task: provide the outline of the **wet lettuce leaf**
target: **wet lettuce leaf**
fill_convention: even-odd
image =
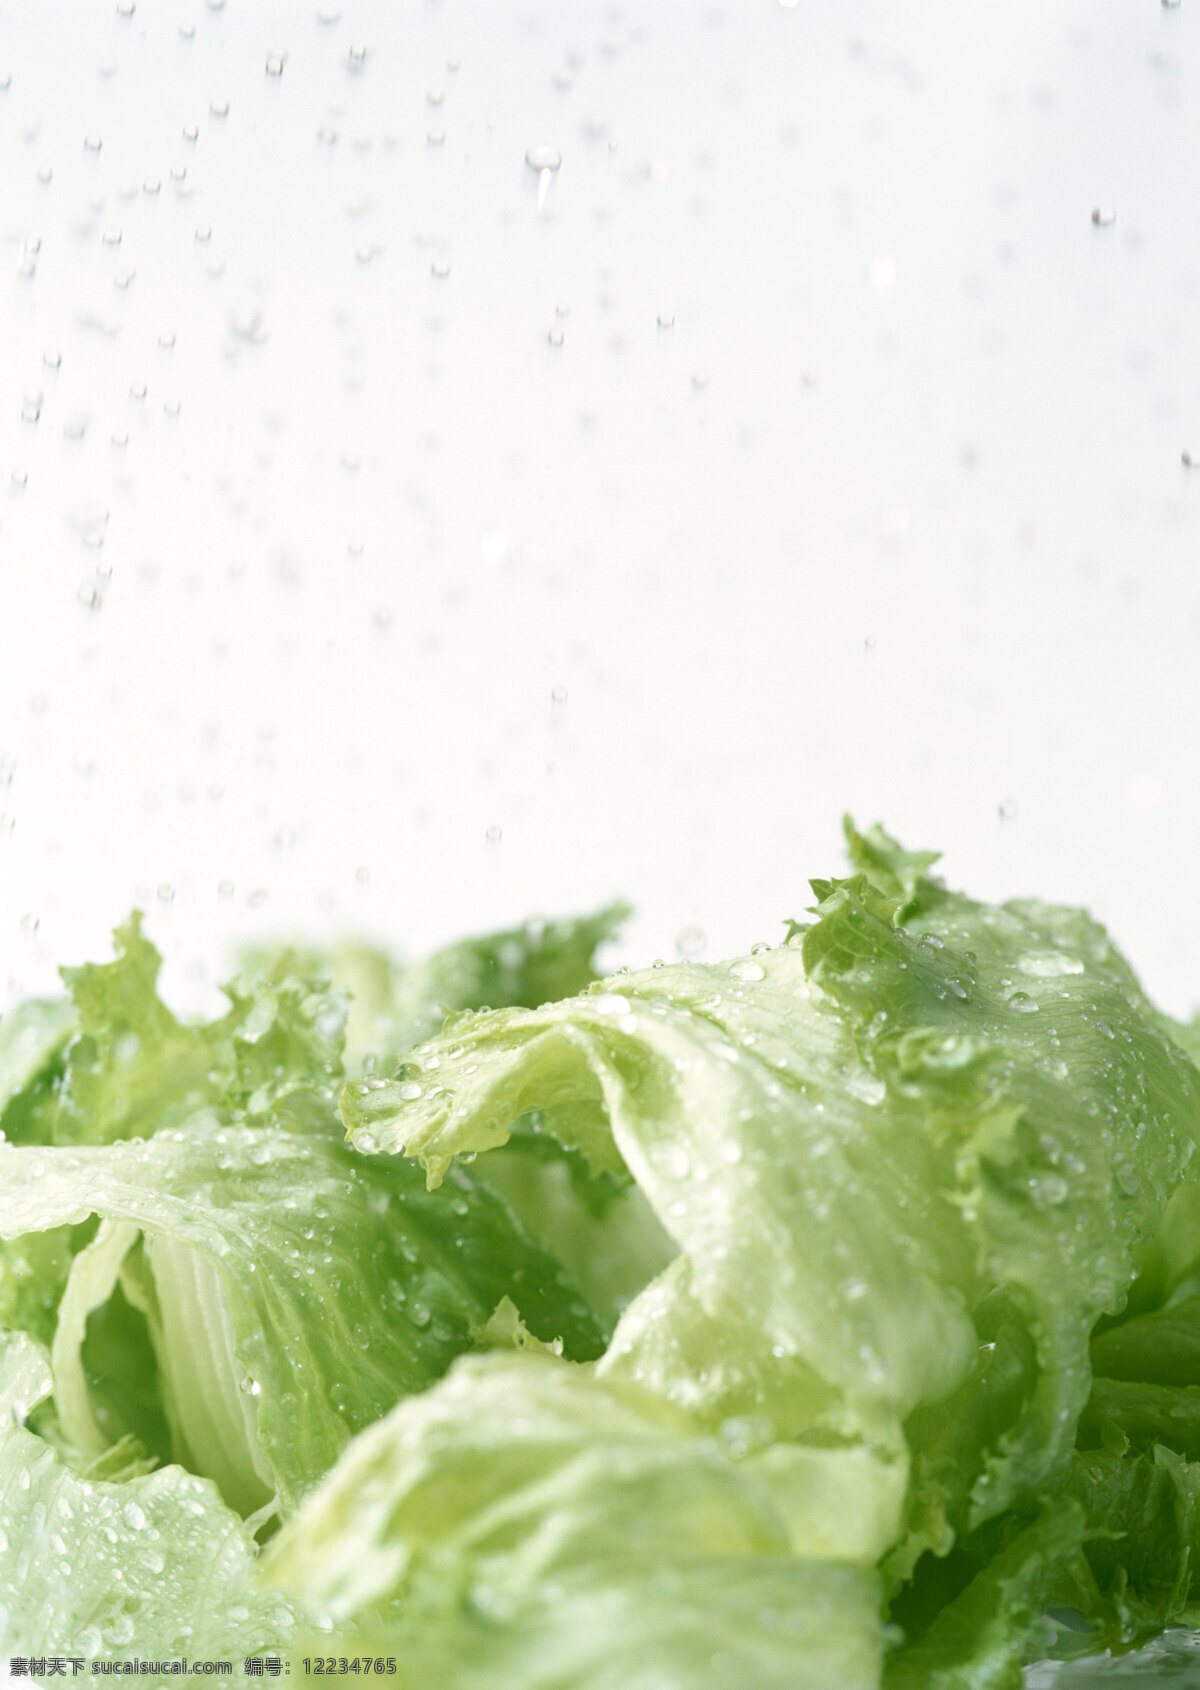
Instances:
[[[286,1645],[296,1624],[296,1606],[279,1594],[255,1587],[256,1547],[242,1520],[224,1504],[211,1483],[175,1467],[118,1481],[80,1475],[24,1424],[31,1410],[54,1389],[47,1352],[26,1334],[0,1334],[0,1652],[5,1658],[59,1656],[111,1658],[133,1653],[152,1658],[233,1659]],[[173,1682],[156,1674],[140,1676],[144,1685]]]
[[[1020,1655],[1040,1651],[1056,1638],[1045,1612],[1063,1568],[1077,1559],[1084,1539],[1085,1519],[1083,1508],[1064,1498],[1005,1544],[955,1599],[946,1604],[917,1643],[892,1655],[884,1680],[885,1690],[1021,1690]]]
[[[286,954],[256,977],[242,976],[223,988],[231,1004],[228,1014],[208,1024],[183,1024],[158,995],[161,956],[142,931],[139,912],[115,932],[115,960],[61,970],[71,999],[32,1004],[0,1023],[0,1126],[7,1141],[17,1144],[103,1144],[142,1137],[179,1124],[206,1106],[242,1120],[283,1111],[303,1122],[313,1101],[332,1098],[343,1079],[342,1049],[348,998],[323,977],[294,976]]]
[[[1105,934],[1079,912],[1023,903],[993,909],[948,891],[928,874],[929,854],[906,854],[884,835],[849,832],[860,872],[843,882],[816,882],[817,916],[780,947],[720,965],[685,964],[614,977],[561,1004],[462,1017],[411,1056],[393,1080],[348,1086],[341,1110],[356,1144],[417,1155],[436,1184],[455,1156],[493,1150],[527,1111],[599,1171],[632,1174],[680,1254],[626,1309],[601,1369],[656,1388],[712,1427],[733,1414],[765,1413],[781,1436],[822,1433],[916,1460],[912,1547],[976,1525],[1027,1497],[1068,1457],[1091,1383],[1087,1343],[1098,1317],[1118,1310],[1132,1280],[1134,1248],[1153,1233],[1200,1135],[1197,1071],[1171,1042]],[[1004,1300],[1011,1353],[1028,1352],[1022,1370],[996,1378],[994,1313]],[[969,1419],[979,1434],[971,1448],[958,1435]]]
[[[795,1554],[787,1488],[756,1456],[706,1436],[662,1397],[544,1355],[495,1353],[459,1361],[439,1386],[406,1402],[359,1439],[269,1550],[266,1576],[336,1623],[353,1617],[370,1648],[399,1658],[399,1684],[463,1690],[518,1683],[533,1690],[633,1686],[638,1690],[717,1690],[736,1682],[772,1690],[808,1685],[864,1690],[877,1684],[884,1644],[877,1573],[860,1559]]]
[[[1102,1379],[1134,1381],[1163,1386],[1192,1387],[1200,1384],[1200,1296],[1191,1296],[1126,1320],[1100,1333],[1090,1344],[1093,1372]]]
[[[0,1368],[16,1406],[0,1431],[0,1650],[85,1638],[85,1653],[241,1648],[394,1655],[398,1684],[468,1690],[716,1690],[734,1683],[793,1690],[960,1690],[1119,1681],[1186,1661],[1175,1642],[1127,1659],[1165,1628],[1200,1620],[1200,1161],[1200,1084],[1192,1030],[1155,1010],[1104,930],[1082,912],[1025,900],[989,907],[948,889],[932,872],[936,857],[847,824],[852,873],[812,883],[816,904],[775,945],[714,965],[690,962],[596,979],[594,957],[624,911],[474,939],[406,967],[365,946],[261,955],[227,988],[228,1012],[203,1026],[180,1021],[158,997],[159,958],[135,917],[119,931],[114,961],[64,972],[68,998],[25,1006],[0,1026]],[[248,1592],[230,1619],[196,1611],[228,1576]],[[60,1499],[100,1527],[89,1547],[51,1522]],[[32,1592],[33,1629],[14,1595],[24,1579]]]
[[[307,977],[326,977],[350,999],[343,1058],[348,1073],[387,1071],[413,1046],[440,1032],[448,1016],[466,1010],[506,1006],[532,1007],[577,993],[597,977],[596,952],[615,937],[630,913],[629,905],[616,901],[591,915],[564,920],[530,920],[520,927],[458,941],[417,962],[405,963],[378,946],[350,940],[324,952],[295,947],[279,951],[249,951],[245,959],[251,975],[283,969]]]
[[[89,1317],[122,1292],[128,1350],[133,1310],[141,1316],[158,1369],[162,1408],[175,1458],[215,1479],[229,1502],[247,1515],[277,1500],[284,1512],[330,1466],[352,1435],[390,1408],[401,1394],[421,1390],[441,1374],[504,1295],[513,1297],[538,1337],[564,1339],[567,1354],[596,1354],[602,1340],[586,1304],[566,1273],[528,1237],[502,1201],[466,1174],[444,1193],[430,1194],[409,1164],[362,1158],[328,1135],[295,1135],[273,1128],[224,1126],[216,1117],[195,1117],[146,1141],[98,1147],[11,1147],[0,1153],[0,1236],[16,1238],[101,1217],[100,1229],[71,1262],[53,1339],[59,1424],[66,1442],[92,1460],[134,1426],[101,1416],[92,1398],[144,1390],[144,1373],[112,1377],[87,1342]]]
[[[55,1066],[67,1041],[77,1029],[77,1015],[68,999],[28,1000],[0,1018],[0,1124],[9,1138],[14,1137],[15,1111],[10,1115],[15,1100],[23,1099]]]
[[[359,943],[340,946],[326,956],[293,954],[293,962],[309,973],[324,973],[350,996],[344,1062],[349,1075],[388,1073],[413,1047],[439,1033],[449,1017],[485,1007],[533,1007],[575,995],[596,979],[596,951],[616,936],[630,909],[617,902],[591,915],[570,921],[531,921],[518,928],[456,943],[413,965],[405,965],[376,948]],[[478,1166],[477,1174],[505,1197],[528,1227],[577,1276],[608,1337],[628,1302],[677,1252],[639,1188],[624,1175],[593,1175],[584,1159],[565,1147],[534,1113],[518,1124],[507,1145]]]
[[[1190,1690],[1200,1670],[1200,1631],[1171,1629],[1135,1653],[1115,1654],[1107,1650],[1097,1656],[1065,1662],[1047,1661],[1027,1670],[1024,1681],[1025,1690],[1111,1690],[1120,1690],[1121,1686],[1175,1685],[1177,1690]]]

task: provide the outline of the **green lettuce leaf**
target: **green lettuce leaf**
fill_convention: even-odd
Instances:
[[[563,1270],[527,1237],[503,1202],[467,1175],[432,1195],[409,1164],[360,1157],[327,1134],[292,1135],[273,1128],[230,1127],[209,1116],[141,1142],[78,1149],[27,1147],[0,1151],[0,1235],[13,1239],[101,1217],[101,1227],[72,1260],[54,1335],[57,1416],[64,1445],[93,1460],[122,1435],[140,1436],[150,1449],[166,1443],[175,1459],[216,1480],[227,1500],[246,1514],[278,1503],[285,1511],[329,1468],[353,1433],[440,1375],[507,1293],[539,1338],[564,1338],[568,1354],[596,1354],[602,1341],[585,1303]],[[158,1372],[154,1390],[144,1372],[151,1353]]]
[[[1082,1508],[1064,1498],[1006,1545],[954,1600],[942,1609],[921,1640],[891,1656],[884,1680],[885,1690],[1021,1690],[1020,1655],[1032,1650],[1040,1654],[1055,1635],[1044,1612],[1063,1563],[1076,1560],[1083,1544],[1085,1523]]]
[[[1200,1658],[1200,1631],[1175,1629],[1168,1631],[1136,1653],[1114,1655],[1108,1652],[1097,1657],[1066,1662],[1049,1661],[1030,1668],[1024,1678],[1025,1690],[1120,1690],[1121,1686],[1175,1685],[1177,1690],[1189,1690],[1196,1683]]]
[[[380,948],[360,942],[345,942],[324,953],[300,949],[246,954],[252,975],[282,968],[298,975],[327,977],[350,998],[345,1047],[345,1066],[351,1075],[387,1070],[415,1045],[440,1032],[448,1016],[466,1010],[506,1006],[532,1007],[580,992],[597,976],[594,964],[596,950],[615,936],[631,911],[619,901],[587,916],[552,921],[533,920],[518,928],[459,941],[414,964],[406,964]]]
[[[351,1076],[386,1072],[417,1044],[438,1034],[449,1017],[487,1007],[533,1007],[577,994],[596,979],[595,952],[615,936],[630,910],[618,902],[589,916],[551,922],[533,921],[513,930],[461,941],[410,967],[365,944],[345,945],[302,964],[308,971],[324,971],[351,996],[344,1061]],[[675,1249],[639,1189],[626,1178],[591,1175],[583,1159],[567,1150],[542,1124],[537,1113],[521,1123],[506,1146],[479,1166],[477,1173],[505,1197],[532,1233],[574,1273],[609,1337],[628,1301],[675,1255]]]
[[[240,979],[228,987],[230,1014],[205,1027],[180,1024],[156,994],[160,960],[135,915],[117,932],[115,961],[63,971],[72,998],[26,1004],[0,1022],[0,1136],[9,1143],[32,1145],[107,1143],[151,1134],[187,1121],[201,1104],[217,1109],[227,1121],[270,1120],[291,1130],[338,1133],[330,1104],[343,1073],[339,1054],[346,999],[321,980],[297,980],[276,965],[258,980]],[[95,1221],[0,1242],[0,1323],[51,1343],[59,1306],[76,1253],[91,1238]]]
[[[878,1575],[859,1561],[796,1556],[783,1485],[753,1454],[700,1435],[687,1417],[658,1396],[543,1355],[495,1353],[458,1361],[444,1381],[360,1436],[267,1553],[267,1576],[337,1624],[355,1618],[367,1649],[397,1655],[402,1686],[435,1684],[456,1690],[520,1684],[524,1690],[609,1690],[722,1690],[735,1683],[776,1690],[808,1686],[867,1690],[877,1684],[883,1646]]]
[[[1115,1426],[1135,1449],[1149,1449],[1160,1442],[1192,1460],[1200,1456],[1200,1386],[1171,1386],[1110,1379],[1096,1379],[1079,1425],[1080,1444],[1086,1448],[1100,1443],[1105,1426]]]
[[[68,999],[53,1000],[28,1000],[0,1018],[0,1128],[6,1137],[16,1140],[23,1124],[17,1117],[26,1115],[31,1107],[30,1093],[56,1065],[64,1046],[77,1027],[76,1011]]]
[[[53,1108],[54,1089],[62,1074],[62,1051],[77,1028],[76,1012],[70,1000],[28,1000],[0,1018],[0,1142],[37,1141],[44,1116]],[[11,1327],[29,1332],[48,1344],[53,1331],[55,1313],[75,1248],[70,1228],[14,1243],[0,1242],[0,1328]]]
[[[968,1529],[1032,1492],[1068,1455],[1090,1385],[1087,1340],[1099,1316],[1119,1308],[1133,1276],[1132,1249],[1152,1232],[1193,1154],[1200,1125],[1200,1080],[1168,1038],[1105,934],[1079,912],[1021,903],[994,909],[949,892],[927,874],[929,853],[907,854],[880,832],[850,833],[862,870],[848,881],[817,883],[818,919],[783,946],[723,965],[686,964],[613,978],[562,1004],[462,1018],[411,1056],[394,1080],[347,1087],[341,1110],[356,1143],[417,1154],[435,1184],[455,1156],[493,1149],[527,1110],[598,1170],[631,1174],[681,1253],[627,1308],[602,1368],[661,1390],[713,1427],[732,1414],[765,1413],[784,1437],[818,1432],[919,1455],[916,1495],[928,1518],[924,1541],[947,1546],[939,1514]],[[994,1360],[998,1326],[1005,1336],[1005,1367]]]
[[[951,893],[922,873],[914,879],[911,861],[877,828],[866,840],[849,830],[864,874],[835,888],[821,905],[822,920],[805,935],[806,958],[819,985],[854,1022],[860,1048],[874,1072],[887,1080],[893,1113],[903,1098],[917,1103],[927,1130],[955,1139],[956,1200],[973,1228],[984,1274],[1005,1290],[1034,1343],[1035,1371],[1019,1416],[973,1486],[973,1521],[997,1512],[1042,1478],[1066,1454],[1090,1385],[1086,1339],[1099,1316],[1119,1310],[1134,1276],[1134,1249],[1156,1230],[1171,1193],[1194,1158],[1199,1121],[1200,1078],[1175,1045],[1102,928],[1080,911],[1021,901],[995,909]],[[960,1077],[963,1063],[986,1078],[978,1122],[952,1117],[968,1098]]]
[[[37,1141],[63,1144],[102,1143],[149,1134],[175,1124],[218,1095],[223,1076],[213,1079],[214,1054],[202,1032],[181,1025],[156,993],[161,956],[141,931],[141,916],[137,912],[115,934],[117,957],[109,964],[90,964],[62,970],[78,1015],[79,1031],[65,1050],[65,1069]]]
[[[219,1108],[228,1120],[287,1115],[286,1125],[302,1128],[315,1118],[328,1126],[328,1110],[321,1108],[334,1094],[344,1075],[341,1057],[347,999],[324,978],[299,978],[287,972],[288,957],[278,959],[259,977],[240,977],[225,988],[231,1006],[227,1015],[203,1026],[182,1024],[158,996],[159,953],[143,933],[138,912],[115,933],[116,957],[112,962],[62,970],[72,1001],[25,1006],[29,1013],[0,1024],[0,1041],[12,1021],[7,1044],[0,1042],[0,1106],[5,1104],[4,1080],[13,1088],[0,1120],[6,1138],[15,1144],[101,1144],[145,1136],[180,1124],[202,1107]]]
[[[1100,1333],[1090,1344],[1093,1371],[1101,1379],[1132,1381],[1165,1386],[1189,1387],[1200,1382],[1200,1296],[1194,1296],[1127,1320]]]
[[[40,1618],[73,1640],[84,1604],[85,1653],[178,1646],[188,1598],[166,1617],[112,1511],[157,1547],[165,1590],[228,1565],[250,1592],[259,1540],[283,1520],[266,1560],[306,1617],[283,1624],[252,1591],[232,1625],[203,1633],[213,1649],[281,1644],[396,1656],[398,1685],[477,1690],[725,1690],[725,1685],[878,1690],[886,1650],[888,1690],[1015,1690],[1035,1655],[1130,1650],[1163,1626],[1200,1618],[1192,1587],[1200,1556],[1200,1088],[1194,1031],[1157,1012],[1104,931],[1080,911],[1021,901],[992,908],[950,891],[932,872],[936,857],[848,825],[850,877],[812,882],[818,904],[779,944],[721,964],[686,963],[596,980],[593,957],[623,911],[472,940],[405,969],[366,947],[264,956],[227,988],[229,1012],[203,1026],[184,1024],[158,998],[159,957],[134,917],[118,934],[114,961],[64,972],[70,1000],[24,1006],[0,1032],[0,1399],[0,1536],[0,1647],[39,1647],[15,1593],[27,1583]],[[95,1554],[51,1524],[60,1496],[100,1526]],[[22,1473],[58,1487],[27,1516],[6,1497]],[[1105,1683],[1126,1669],[1104,1657],[1086,1668]],[[1044,1669],[1082,1684],[1083,1665]]]
[[[1136,1253],[1138,1278],[1131,1290],[1128,1304],[1121,1317],[1124,1322],[1187,1302],[1200,1294],[1200,1182],[1188,1181],[1176,1187],[1156,1234]]]
[[[295,1625],[295,1606],[279,1595],[254,1588],[255,1548],[243,1522],[221,1500],[212,1484],[174,1467],[118,1483],[80,1476],[23,1424],[33,1407],[50,1393],[54,1383],[45,1350],[24,1334],[0,1334],[0,1656],[114,1657],[135,1653],[143,1658],[229,1659],[286,1645]],[[175,1681],[143,1675],[143,1685]]]
[[[638,1185],[614,1172],[592,1173],[584,1157],[569,1149],[542,1128],[540,1113],[535,1111],[514,1126],[508,1142],[475,1163],[472,1171],[509,1201],[525,1225],[575,1277],[601,1323],[607,1342],[629,1303],[679,1252]]]
[[[1192,1589],[1200,1573],[1200,1464],[1190,1463],[1161,1444],[1140,1452],[1110,1429],[1103,1445],[1077,1453],[1062,1480],[1062,1492],[1083,1506],[1091,1532],[1085,1549],[1089,1575],[1068,1598],[1071,1602],[1094,1626],[1093,1646],[1126,1647],[1195,1612]]]

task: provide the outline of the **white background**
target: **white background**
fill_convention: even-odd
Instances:
[[[53,983],[55,965],[108,954],[108,929],[141,902],[177,1001],[198,1007],[243,941],[359,932],[414,952],[480,928],[631,897],[639,911],[614,959],[672,957],[679,935],[712,958],[773,937],[808,903],[807,876],[841,872],[840,811],[942,850],[950,881],[992,898],[1031,893],[1093,906],[1163,1002],[1182,1011],[1200,999],[1197,716],[1200,572],[1200,449],[1200,4],[1138,0],[965,4],[958,0],[762,0],[617,6],[501,0],[345,0],[339,5],[8,0],[0,19],[0,1001]],[[525,162],[529,148],[556,149],[562,166],[544,179]]]

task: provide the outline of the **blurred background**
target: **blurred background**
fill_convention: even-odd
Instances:
[[[943,853],[947,878],[992,899],[1027,894],[1089,904],[1110,926],[1161,1003],[1181,1013],[1200,1001],[1197,718],[1200,633],[1200,3],[1016,0],[985,9],[939,0],[644,0],[625,6],[507,0],[4,0],[0,24],[0,1004],[53,985],[57,964],[109,955],[109,929],[138,903],[167,959],[167,993],[185,1009],[208,1008],[240,944],[361,934],[413,954],[471,931],[631,898],[637,911],[611,960],[729,955],[775,937],[809,902],[807,876],[842,872],[841,811]]]

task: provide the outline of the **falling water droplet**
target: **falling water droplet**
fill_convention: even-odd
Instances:
[[[499,844],[502,839],[502,830],[500,826],[493,824],[486,829],[486,839],[489,844]]]
[[[525,160],[526,166],[538,173],[537,207],[540,214],[544,208],[555,173],[561,168],[562,156],[558,149],[548,146],[537,146],[526,151]]]
[[[276,78],[282,77],[286,60],[282,54],[269,54],[266,60],[266,73],[269,77]]]
[[[1105,205],[1098,205],[1091,212],[1091,222],[1098,227],[1107,227],[1113,225],[1116,219],[1116,212],[1112,207]]]
[[[556,172],[562,165],[562,156],[558,149],[548,146],[537,146],[529,149],[525,156],[526,165],[539,174],[544,171]]]

